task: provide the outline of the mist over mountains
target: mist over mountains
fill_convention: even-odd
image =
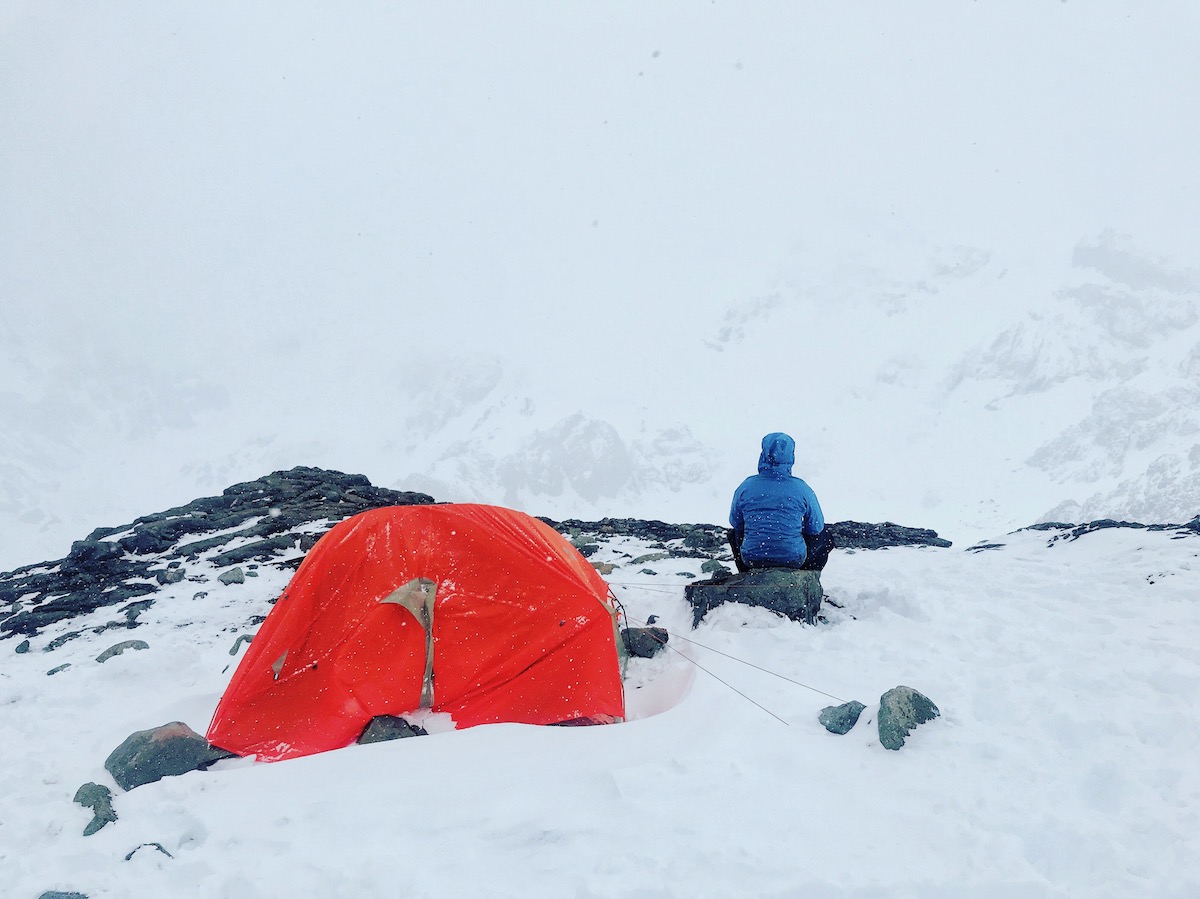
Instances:
[[[814,485],[830,517],[930,526],[958,543],[1046,519],[1187,521],[1200,511],[1200,214],[1197,13],[1189,4],[1017,4],[998,9],[788,8],[751,4],[636,8],[300,10],[285,6],[123,4],[119,10],[16,3],[0,16],[0,101],[12,113],[0,158],[0,570],[61,554],[83,533],[297,464],[361,472],[381,486],[506,505],[557,518],[619,516],[721,522],[735,484],[753,469],[762,433],[784,429],[799,439],[797,472]]]

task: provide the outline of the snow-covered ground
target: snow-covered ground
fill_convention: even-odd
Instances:
[[[989,550],[914,548],[834,553],[824,576],[828,621],[810,628],[752,608],[721,606],[692,632],[681,586],[699,565],[684,558],[632,565],[647,544],[614,539],[591,558],[619,564],[608,577],[635,623],[655,613],[672,632],[668,654],[629,662],[627,723],[586,729],[500,725],[340,750],[268,766],[240,760],[115,795],[118,822],[84,838],[90,814],[71,801],[86,780],[110,783],[102,761],[129,733],[179,718],[202,732],[236,662],[228,650],[287,578],[267,568],[241,585],[188,583],[167,586],[136,631],[87,632],[48,654],[43,647],[61,632],[110,620],[112,612],[58,626],[0,665],[0,725],[7,747],[0,773],[0,864],[6,897],[35,899],[45,889],[80,890],[93,899],[179,895],[228,899],[347,896],[614,897],[1192,897],[1200,891],[1200,771],[1193,760],[1200,737],[1200,604],[1196,603],[1200,538],[1122,528],[1095,532],[1071,541],[1041,530],[996,538]],[[923,691],[940,706],[942,717],[917,729],[898,753],[881,748],[873,719],[881,692],[901,683]],[[868,709],[848,736],[832,736],[816,720],[834,698],[866,702]],[[97,663],[100,651],[128,634],[150,646]]]
[[[616,516],[719,522],[733,486],[752,469],[761,434],[784,429],[801,440],[801,467],[836,520],[900,520],[965,542],[1051,517],[1186,521],[1200,510],[1200,168],[1200,8],[1192,0],[1067,2],[786,4],[759,2],[341,4],[131,0],[116,5],[4,0],[0,23],[0,570],[61,555],[82,534],[297,464],[365,473],[376,484],[522,508],[558,518]]]

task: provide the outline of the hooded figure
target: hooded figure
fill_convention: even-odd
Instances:
[[[795,458],[795,441],[786,434],[774,431],[763,438],[757,474],[748,478],[735,490],[730,513],[730,540],[739,569],[777,567],[822,569],[833,543],[824,536],[825,521],[816,495],[806,482],[791,473]]]

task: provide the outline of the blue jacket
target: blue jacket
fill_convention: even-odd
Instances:
[[[730,525],[742,534],[741,556],[745,561],[802,564],[808,556],[804,536],[821,533],[825,525],[823,514],[815,494],[803,480],[792,476],[791,472],[795,457],[795,441],[787,434],[776,432],[764,436],[758,467],[759,474],[748,478],[737,488],[733,498],[730,515]]]

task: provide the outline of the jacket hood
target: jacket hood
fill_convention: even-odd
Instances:
[[[758,464],[758,470],[760,474],[774,474],[778,476],[790,476],[795,459],[795,441],[787,434],[780,432],[773,432],[763,437],[762,448]]]

